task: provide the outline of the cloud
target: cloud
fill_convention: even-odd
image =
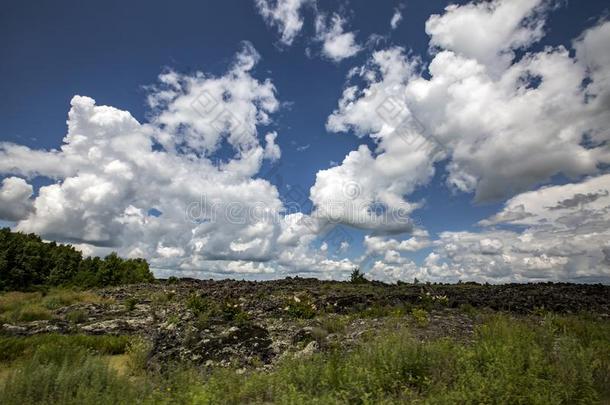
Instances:
[[[256,5],[260,14],[262,15],[267,25],[276,27],[281,36],[281,42],[285,45],[291,45],[303,26],[303,18],[301,14],[301,8],[311,0],[256,0]]]
[[[396,8],[394,11],[394,15],[393,13],[390,23],[390,25],[392,30],[396,29],[403,18],[400,9]]]
[[[423,230],[416,230],[411,238],[401,241],[395,239],[377,236],[365,236],[364,238],[365,254],[382,255],[389,251],[404,252],[414,252],[430,246],[431,242],[427,231]]]
[[[26,217],[32,210],[32,202],[30,198],[33,193],[33,187],[24,180],[16,177],[8,177],[2,180],[2,184],[0,188],[0,220],[17,221]]]
[[[371,274],[387,280],[397,277],[415,277],[432,281],[471,279],[479,281],[516,281],[557,280],[592,281],[608,279],[606,235],[603,231],[607,209],[595,204],[606,204],[608,176],[600,175],[610,160],[609,140],[608,91],[609,66],[602,50],[610,39],[610,22],[601,21],[573,41],[574,54],[562,46],[545,48],[534,53],[527,48],[543,37],[545,13],[552,7],[549,2],[525,1],[500,1],[449,6],[443,15],[430,17],[427,26],[433,58],[428,66],[398,46],[374,52],[367,64],[352,69],[337,108],[328,118],[326,126],[331,132],[350,132],[359,137],[368,137],[375,145],[373,151],[366,144],[349,153],[340,165],[319,172],[310,193],[316,209],[313,213],[353,226],[360,226],[349,220],[354,211],[346,210],[335,216],[324,214],[324,208],[338,201],[349,207],[341,196],[342,185],[353,182],[359,185],[358,206],[372,207],[411,204],[407,216],[422,203],[408,202],[408,196],[418,187],[432,180],[436,162],[445,161],[447,185],[455,192],[473,193],[476,202],[493,201],[512,197],[505,210],[480,223],[491,228],[478,232],[442,232],[435,241],[423,243],[435,248],[420,267],[404,256],[403,242],[378,235],[365,237],[364,246],[370,254],[381,256],[372,265]],[[524,200],[533,196],[527,191],[549,181],[559,173],[576,180],[585,176],[598,176],[600,185],[591,179],[571,193],[570,185],[540,189],[543,215]],[[364,228],[387,234],[387,228],[370,221]],[[591,206],[590,211],[568,213],[564,210]],[[502,229],[509,226],[527,226],[525,231]],[[409,232],[417,228],[411,227],[393,229],[397,232]],[[516,59],[516,50],[526,52]],[[553,198],[554,189],[563,198]]]
[[[375,199],[383,191],[368,184],[380,184],[398,200],[432,179],[435,162],[447,159],[447,183],[454,191],[472,193],[477,202],[500,200],[549,181],[554,175],[563,174],[572,178],[599,173],[599,167],[610,162],[610,151],[605,144],[610,138],[607,128],[610,123],[610,116],[606,113],[610,98],[605,84],[610,71],[602,57],[587,49],[599,50],[610,36],[609,22],[602,22],[587,31],[574,42],[577,57],[571,57],[569,51],[561,46],[528,53],[515,62],[513,50],[521,49],[541,38],[545,4],[537,1],[495,2],[448,7],[445,15],[431,17],[428,26],[436,53],[427,68],[417,57],[409,57],[403,48],[394,47],[374,52],[367,64],[351,70],[348,79],[365,85],[348,83],[335,111],[328,117],[327,130],[334,132],[352,131],[356,136],[370,138],[378,145],[373,152],[365,145],[347,155],[342,166],[319,172],[312,199],[318,205],[325,204],[319,189],[332,182],[323,180],[332,173],[335,187],[346,181],[359,181],[365,194]],[[484,27],[499,16],[504,20],[497,34],[464,28],[464,21],[473,26],[480,18]],[[477,44],[480,39],[485,45],[469,49],[467,43]],[[358,162],[358,169],[353,169],[354,162]]]
[[[105,254],[114,249],[124,256],[147,258],[159,274],[234,276],[270,278],[293,274],[345,279],[360,260],[339,257],[350,250],[350,239],[332,234],[342,224],[370,231],[363,243],[367,260],[373,260],[369,276],[389,281],[398,279],[504,281],[608,281],[610,249],[609,186],[610,142],[610,73],[607,46],[610,41],[610,22],[599,21],[572,42],[573,52],[562,46],[530,50],[544,35],[545,14],[553,5],[549,2],[533,0],[499,0],[448,6],[443,14],[430,17],[426,25],[432,59],[428,65],[398,46],[375,51],[364,65],[352,68],[337,106],[325,123],[329,132],[350,132],[367,141],[318,174],[309,192],[313,210],[309,216],[282,201],[276,187],[265,179],[264,162],[281,158],[280,134],[270,128],[280,105],[272,80],[256,78],[256,66],[261,56],[246,42],[224,74],[163,72],[155,85],[148,87],[149,121],[140,123],[129,113],[77,94],[71,101],[67,133],[59,150],[38,150],[10,143],[0,143],[0,173],[6,176],[0,189],[0,218],[16,221],[16,230],[40,233],[44,238],[72,242],[86,254]],[[413,221],[411,214],[425,203],[409,196],[431,181],[439,168],[446,168],[442,175],[453,192],[472,193],[475,201],[508,200],[501,211],[480,222],[481,230],[441,233],[434,240]],[[361,51],[353,32],[345,32],[345,19],[336,13],[328,17],[318,14],[317,35],[326,57],[337,62]],[[302,28],[301,7],[307,2],[257,1],[264,19],[279,30],[284,44],[291,44]],[[407,255],[425,248],[433,250],[420,266]],[[30,181],[39,175],[52,181],[35,192]],[[539,188],[558,174],[572,183]]]
[[[337,62],[355,55],[362,50],[362,47],[356,43],[354,32],[345,32],[344,27],[346,20],[335,12],[330,18],[321,12],[317,16],[315,25],[316,31],[316,39],[323,43],[322,48],[322,54],[333,61]]]
[[[199,72],[194,75],[182,75],[173,71],[169,71],[159,76],[160,84],[150,87],[149,105],[155,113],[152,123],[161,130],[156,132],[157,141],[166,149],[188,153],[195,152],[210,156],[222,146],[222,142],[226,141],[240,153],[256,148],[258,144],[256,126],[269,124],[270,120],[269,116],[279,108],[279,103],[275,96],[275,88],[269,79],[261,82],[251,76],[251,71],[261,57],[249,42],[245,42],[228,72],[224,76],[216,77]]]
[[[39,233],[43,238],[74,243],[83,253],[104,255],[114,250],[127,257],[145,257],[158,274],[207,275],[216,277],[256,275],[274,277],[302,272],[328,272],[324,277],[342,277],[347,267],[354,265],[348,260],[333,260],[318,252],[312,253],[310,245],[317,237],[318,227],[303,214],[287,214],[276,187],[258,177],[264,159],[277,160],[281,155],[276,132],[266,132],[263,138],[260,129],[272,123],[271,115],[280,107],[271,80],[257,80],[252,74],[260,55],[246,43],[226,73],[220,77],[198,72],[188,76],[169,70],[160,75],[158,84],[150,87],[148,101],[152,110],[150,122],[140,124],[129,112],[96,104],[95,100],[82,96],[73,96],[68,117],[68,131],[59,150],[36,150],[6,142],[0,148],[0,173],[29,177],[44,176],[55,180],[50,184],[39,188],[37,196],[32,197],[32,187],[20,178],[10,177],[3,180],[0,196],[1,217],[17,221],[15,228],[20,231]]]
[[[417,63],[404,58],[402,48],[394,47],[389,49],[375,52],[368,64],[351,72],[351,76],[364,79],[368,87],[362,90],[355,86],[348,86],[344,91],[337,110],[328,118],[326,126],[329,131],[338,132],[353,130],[360,137],[369,136],[377,145],[373,152],[365,144],[348,154],[340,165],[317,172],[315,185],[310,189],[310,197],[316,208],[316,215],[361,228],[393,233],[408,232],[414,227],[408,216],[421,204],[404,200],[404,195],[411,193],[417,186],[428,182],[434,174],[434,161],[429,154],[435,146],[426,141],[415,126],[402,126],[401,131],[397,131],[402,122],[408,122],[410,117],[407,110],[401,107],[405,99],[398,92],[394,98],[387,97],[396,88],[403,87],[416,73]],[[398,110],[404,110],[408,115],[398,114],[394,113]],[[345,190],[356,190],[351,193]]]
[[[430,37],[430,47],[450,51],[466,58],[474,59],[494,71],[501,70],[510,64],[514,56],[514,50],[524,48],[541,39],[544,34],[545,14],[552,2],[544,0],[494,0],[487,2],[474,2],[463,5],[452,4],[446,7],[442,15],[434,14],[428,19],[425,26],[426,32]]]
[[[274,161],[278,160],[281,156],[281,150],[279,146],[275,144],[275,140],[277,137],[277,132],[273,131],[265,135],[265,141],[266,141],[264,153],[264,158],[271,160],[269,161]]]
[[[442,232],[437,240],[431,242],[434,249],[421,266],[415,266],[410,260],[389,254],[374,263],[371,274],[386,280],[396,278],[406,280],[416,277],[421,280],[436,281],[448,281],[467,280],[496,283],[503,282],[560,281],[585,282],[610,282],[610,266],[608,260],[610,243],[610,173],[586,179],[582,182],[542,188],[538,190],[520,194],[507,201],[500,212],[481,222],[485,228],[477,232]],[[382,241],[377,238],[365,237],[365,244],[370,251],[387,252],[397,251],[398,241]],[[560,205],[562,201],[580,200],[579,204]],[[596,195],[598,198],[580,199],[583,195]]]

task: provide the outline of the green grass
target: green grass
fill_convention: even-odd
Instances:
[[[121,354],[126,352],[129,342],[129,338],[125,336],[119,336],[105,335],[101,336],[85,335],[42,334],[26,337],[0,337],[0,362],[8,362],[24,358],[29,358],[41,347],[46,346],[69,347],[81,348],[96,354]]]
[[[346,353],[339,348],[315,354],[308,358],[285,358],[270,371],[251,371],[241,374],[232,369],[219,369],[206,374],[177,366],[162,374],[146,370],[147,343],[140,341],[132,344],[127,352],[132,358],[132,375],[118,375],[97,356],[73,341],[37,345],[35,351],[20,357],[0,386],[0,396],[6,404],[49,403],[173,403],[218,404],[262,403],[303,404],[379,404],[410,403],[439,404],[557,404],[600,403],[610,401],[610,323],[590,316],[560,316],[548,314],[543,318],[534,316],[517,318],[501,315],[488,316],[469,344],[446,339],[424,342],[416,341],[405,328],[378,331],[378,335]]]
[[[108,364],[99,358],[94,357],[81,347],[56,343],[44,344],[38,347],[32,357],[22,362],[18,367],[8,374],[0,390],[0,396],[3,404],[119,404],[136,403],[144,388],[134,384],[127,379],[120,377],[117,372],[109,368]]]
[[[38,292],[27,293],[21,292],[11,292],[0,294],[0,321],[5,322],[26,322],[38,320],[47,320],[53,318],[53,310],[77,303],[86,302],[97,303],[107,301],[91,292],[57,288],[51,290],[45,294]]]

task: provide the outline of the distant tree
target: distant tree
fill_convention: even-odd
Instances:
[[[43,241],[36,235],[17,232],[11,232],[9,228],[1,228],[0,233],[0,290],[27,290],[37,286],[75,285],[87,288],[91,287],[153,281],[154,277],[150,270],[147,262],[143,259],[122,259],[115,252],[102,259],[96,257],[83,259],[82,254],[72,246]]]
[[[350,277],[350,282],[353,283],[357,284],[366,283],[367,279],[364,277],[364,273],[360,271],[360,269],[356,267],[353,270]]]

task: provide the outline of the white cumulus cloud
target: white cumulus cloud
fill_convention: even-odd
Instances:
[[[291,45],[303,26],[303,18],[301,14],[301,8],[311,0],[256,0],[256,5],[260,14],[261,14],[268,25],[276,27],[281,36],[281,42],[286,45]]]
[[[355,55],[363,49],[356,41],[354,32],[345,32],[344,27],[346,20],[340,15],[336,13],[329,17],[322,13],[317,16],[315,25],[316,29],[317,40],[322,42],[322,54],[333,61],[337,62]]]

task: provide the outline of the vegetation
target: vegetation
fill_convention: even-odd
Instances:
[[[8,292],[0,295],[0,321],[5,322],[24,322],[38,320],[52,319],[52,310],[77,303],[82,303],[86,302],[95,303],[99,303],[104,301],[102,298],[90,292],[77,291],[66,289],[53,288],[47,292],[33,292],[29,293],[21,292]],[[74,314],[72,319],[76,322],[78,315]]]
[[[128,347],[130,340],[125,336],[102,335],[104,336],[84,335],[41,334],[27,337],[20,337],[8,336],[0,337],[0,362],[8,362],[24,358],[31,358],[37,350],[43,347],[47,348],[51,347],[61,349],[66,347],[75,348],[86,350],[90,353],[111,355],[125,353]]]
[[[359,268],[354,268],[350,276],[350,282],[356,284],[360,284],[367,283],[367,279],[365,277],[363,272],[361,272]]]
[[[48,243],[43,241],[37,235],[11,232],[9,228],[1,228],[0,233],[0,291],[15,290],[21,291],[50,286],[64,286],[68,285],[84,287],[107,286],[141,282],[149,282],[155,280],[146,261],[142,259],[123,259],[113,253],[102,259],[96,257],[83,259],[82,254],[70,245],[64,245],[53,242]]]
[[[288,299],[287,300],[285,305],[284,310],[288,316],[293,318],[310,319],[315,318],[317,309],[311,297],[307,294],[303,294],[295,295]]]
[[[347,353],[338,348],[314,354],[307,359],[287,357],[270,371],[256,370],[244,373],[237,370],[223,368],[203,374],[198,370],[177,366],[163,373],[146,368],[146,357],[150,346],[143,340],[111,342],[109,337],[61,336],[52,335],[24,339],[2,338],[0,353],[20,353],[2,360],[9,368],[0,381],[0,397],[4,404],[49,403],[81,404],[172,403],[214,404],[261,403],[489,403],[598,403],[610,400],[610,325],[605,321],[585,316],[561,316],[547,313],[544,318],[532,317],[513,318],[507,315],[492,315],[479,327],[470,345],[445,338],[424,342],[413,339],[407,329],[380,330],[377,335]],[[105,354],[126,352],[129,373],[112,368]]]

